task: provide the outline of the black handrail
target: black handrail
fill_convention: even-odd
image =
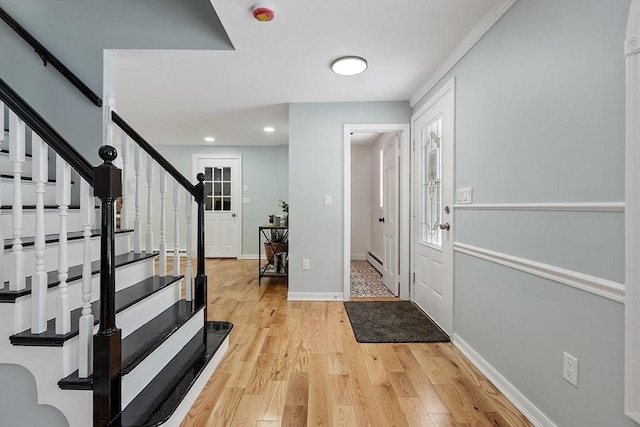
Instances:
[[[131,138],[148,154],[189,192],[193,196],[197,199],[198,195],[194,185],[183,175],[150,144],[139,134],[122,118],[116,112],[112,111],[112,120],[117,125]]]
[[[94,185],[93,172],[93,165],[87,160],[71,145],[41,116],[2,79],[0,77],[0,99],[19,117],[28,125],[30,129],[38,135],[78,173],[85,180],[92,186]]]
[[[0,18],[6,22],[9,27],[10,27],[28,43],[33,47],[44,63],[45,67],[49,62],[57,70],[72,84],[90,100],[95,106],[102,107],[102,99],[85,84],[34,37],[23,27],[8,14],[4,9],[0,7]]]

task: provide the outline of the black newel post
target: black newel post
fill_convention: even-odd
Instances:
[[[100,323],[98,332],[94,337],[93,410],[94,426],[107,426],[121,411],[121,330],[116,327],[115,316],[115,233],[114,201],[122,194],[121,171],[111,163],[117,156],[116,148],[109,146],[104,146],[99,149],[99,155],[104,163],[94,169],[94,195],[101,200],[101,250],[100,273]]]
[[[197,220],[197,274],[195,278],[195,307],[198,308],[204,306],[204,318],[207,319],[207,277],[205,273],[205,238],[204,225],[205,203],[205,197],[204,184],[205,176],[202,172],[197,175],[198,184],[194,185],[196,194],[195,198],[198,205]]]

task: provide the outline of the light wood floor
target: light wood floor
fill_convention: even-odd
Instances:
[[[465,358],[452,344],[360,344],[356,342],[342,302],[287,302],[287,284],[279,279],[264,279],[260,288],[257,284],[257,261],[207,260],[206,267],[209,280],[209,320],[227,320],[235,324],[230,336],[230,348],[189,413],[182,426],[343,426],[348,427],[371,426],[525,426],[531,425]]]

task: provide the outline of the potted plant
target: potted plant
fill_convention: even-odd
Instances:
[[[273,264],[274,254],[288,251],[288,243],[286,240],[286,234],[285,230],[280,230],[276,229],[271,231],[271,238],[267,241],[264,242],[265,254],[267,258],[268,264]]]

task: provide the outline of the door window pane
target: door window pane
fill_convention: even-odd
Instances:
[[[210,211],[227,212],[231,211],[231,194],[232,190],[231,173],[231,167],[205,167],[205,194],[207,197],[205,201],[205,209]]]
[[[442,146],[442,118],[440,117],[432,122],[425,128],[422,129],[420,138],[421,138],[421,206],[422,210],[421,217],[421,233],[422,241],[436,246],[440,247],[442,243],[442,231],[439,227],[442,216],[441,196],[442,192]]]

